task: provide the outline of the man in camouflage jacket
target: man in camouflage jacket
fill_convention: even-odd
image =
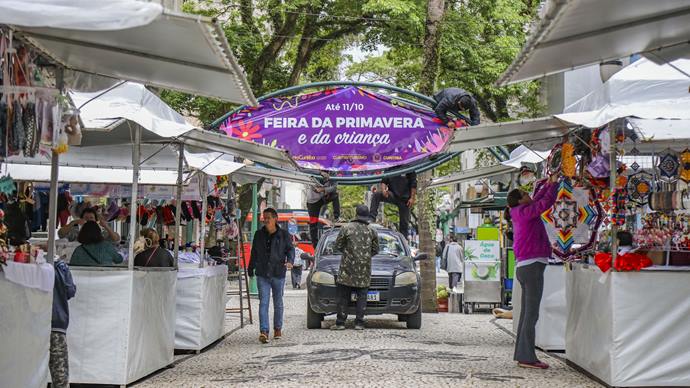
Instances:
[[[338,276],[336,281],[339,295],[338,312],[334,330],[343,330],[347,317],[347,309],[352,293],[357,295],[355,329],[360,330],[364,329],[364,316],[367,300],[367,293],[371,277],[371,258],[379,252],[378,234],[369,224],[369,209],[364,205],[359,205],[356,209],[357,217],[341,229],[335,243],[336,249],[342,253]]]

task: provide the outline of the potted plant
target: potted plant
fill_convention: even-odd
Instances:
[[[438,309],[439,312],[448,312],[448,298],[450,293],[450,289],[445,285],[439,285],[436,290]]]

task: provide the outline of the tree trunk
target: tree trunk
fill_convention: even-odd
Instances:
[[[261,52],[255,64],[252,72],[251,83],[252,88],[255,94],[259,95],[263,94],[263,85],[265,73],[269,66],[274,63],[278,55],[287,41],[295,31],[297,19],[299,15],[295,12],[291,12],[286,14],[284,21],[281,27],[274,32],[271,39]]]
[[[422,73],[420,80],[419,90],[422,94],[429,95],[433,95],[438,74],[439,54],[439,43],[441,32],[441,24],[445,10],[445,0],[428,0],[427,7],[427,19],[425,25],[424,50]]]
[[[297,53],[289,81],[289,86],[293,86],[298,84],[301,75],[308,63],[310,59],[312,51],[312,40],[318,29],[317,21],[319,9],[314,10],[310,8],[310,13],[305,19],[300,41],[298,46]]]
[[[422,311],[426,313],[437,313],[435,254],[435,246],[432,234],[431,225],[432,217],[434,217],[434,205],[432,201],[433,197],[431,191],[427,187],[432,177],[431,170],[418,175],[417,219],[420,251],[428,254],[430,259],[420,261],[422,283],[421,287]],[[433,95],[438,74],[439,54],[439,43],[441,31],[441,24],[445,10],[445,0],[428,0],[427,7],[427,17],[425,28],[423,65],[419,91],[427,95]]]

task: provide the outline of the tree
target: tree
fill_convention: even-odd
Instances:
[[[441,23],[444,17],[445,5],[445,0],[428,0],[427,7],[427,17],[425,26],[423,63],[420,79],[419,91],[424,94],[429,95],[433,94],[438,73],[439,53],[439,42],[441,34]],[[419,249],[435,258],[435,245],[433,239],[432,232],[435,228],[434,215],[435,196],[427,188],[432,177],[431,170],[418,175],[418,189],[417,218],[419,241]],[[435,260],[425,260],[420,263],[422,284],[421,288],[422,312],[437,312],[436,283]]]

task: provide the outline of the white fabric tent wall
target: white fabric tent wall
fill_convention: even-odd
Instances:
[[[163,7],[158,3],[133,0],[112,0],[104,1],[82,0],[0,0],[0,24],[17,25],[32,27],[47,27],[91,31],[98,30],[103,31],[125,29],[149,24],[163,13]]]
[[[71,183],[96,183],[125,184],[130,185],[132,181],[132,169],[87,168],[83,167],[70,167],[62,166],[59,170],[59,181]],[[43,165],[4,164],[2,167],[2,173],[11,176],[14,180],[23,181],[46,182],[50,181],[51,166]],[[145,170],[141,169],[140,174],[139,184],[146,185],[175,185],[177,181],[177,171],[165,171]]]
[[[566,108],[563,114],[555,115],[560,119],[568,122],[593,128],[602,126],[618,118],[633,116],[638,118],[651,119],[690,119],[690,96],[688,92],[690,85],[690,59],[679,59],[668,64],[658,65],[651,61],[645,59],[641,59],[618,72],[599,88]]]

